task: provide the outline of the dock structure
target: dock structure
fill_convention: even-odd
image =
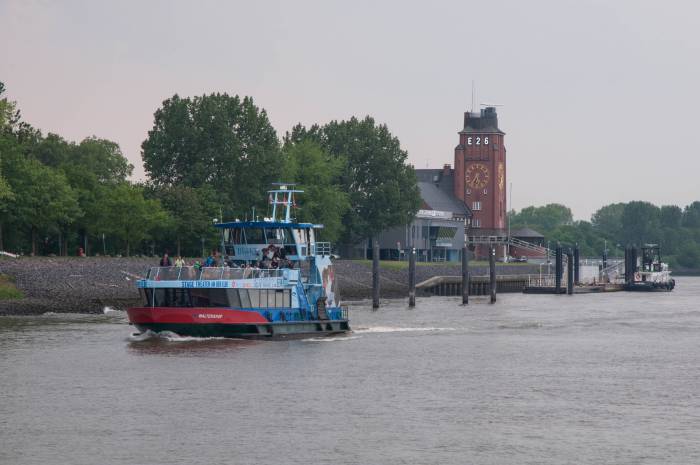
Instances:
[[[416,285],[417,294],[425,296],[463,296],[463,282],[461,276],[434,276]],[[521,293],[528,283],[530,278],[530,275],[496,275],[496,289],[498,293]],[[490,275],[474,276],[469,275],[468,284],[468,296],[489,296],[491,292],[491,282]]]

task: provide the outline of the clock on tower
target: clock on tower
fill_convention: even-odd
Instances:
[[[459,133],[459,143],[455,149],[455,162],[454,195],[465,203],[472,211],[472,230],[481,229],[483,235],[501,235],[506,229],[506,151],[504,145],[504,132],[499,129],[496,108],[488,107],[478,113],[468,112],[464,113],[464,127]]]

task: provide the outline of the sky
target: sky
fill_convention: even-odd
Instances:
[[[287,1],[244,2],[228,1],[67,1],[0,0],[0,80],[5,83],[8,97],[18,103],[25,121],[76,142],[93,135],[118,142],[135,168],[134,179],[145,179],[139,148],[153,124],[153,112],[171,95],[191,96],[214,92],[253,96],[256,104],[266,110],[280,138],[298,121],[306,125],[369,115],[386,124],[407,151],[409,162],[420,168],[453,164],[464,112],[471,109],[473,81],[477,103],[498,103],[499,125],[506,134],[508,184],[512,184],[512,209],[558,202],[570,207],[576,219],[588,219],[603,204],[639,200],[684,206],[700,198],[700,140],[696,134],[700,104],[700,6],[697,2],[628,0],[476,1]]]

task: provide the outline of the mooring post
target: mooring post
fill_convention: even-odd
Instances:
[[[415,278],[416,266],[416,251],[413,247],[409,253],[409,307],[415,307],[416,289],[416,282]]]
[[[570,250],[567,254],[567,291],[568,295],[573,295],[574,291],[574,255]]]
[[[563,272],[563,264],[562,249],[560,244],[557,244],[555,251],[555,292],[557,295],[561,293],[561,284]]]
[[[468,260],[468,254],[469,252],[467,247],[463,247],[462,250],[462,303],[466,305],[469,299],[469,283]]]
[[[580,282],[580,250],[578,244],[576,244],[576,245],[573,252],[574,268],[574,284],[579,286]]]
[[[373,239],[372,256],[372,285],[373,309],[379,308],[379,296],[380,292],[379,285],[379,244],[377,239]]]
[[[491,246],[489,250],[489,268],[490,276],[490,303],[495,303],[496,301],[496,255],[495,257],[496,251],[495,247]]]

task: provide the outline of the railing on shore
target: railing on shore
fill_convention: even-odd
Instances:
[[[196,267],[192,266],[180,267],[170,266],[172,267],[151,267],[148,271],[145,279],[150,280],[160,281],[219,280],[248,279],[275,277],[282,277],[285,271],[290,271],[287,269],[269,269],[247,268],[211,267]]]

